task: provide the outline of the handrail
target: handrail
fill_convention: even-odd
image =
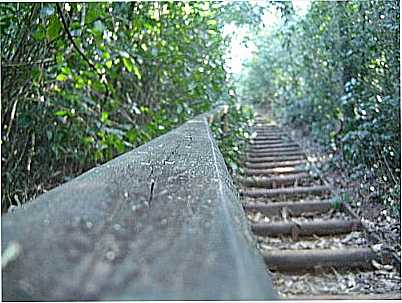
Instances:
[[[212,121],[212,113],[198,116],[177,128],[68,182],[42,195],[21,209],[2,217],[2,257],[3,300],[165,300],[205,300],[276,299],[276,295],[262,258],[256,250],[243,210],[221,154],[209,128],[208,121]]]

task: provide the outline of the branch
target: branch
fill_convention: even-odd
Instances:
[[[91,60],[90,61],[77,45],[74,40],[68,28],[68,26],[65,19],[63,14],[59,3],[56,3],[57,10],[62,22],[64,30],[67,35],[68,39],[69,39],[73,46],[80,55],[87,63],[97,74],[101,82],[102,82],[102,74],[98,72],[97,68],[96,67]],[[105,87],[106,91],[106,96],[110,95],[109,94],[108,86],[104,83],[103,83]]]

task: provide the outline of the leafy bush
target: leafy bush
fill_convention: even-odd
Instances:
[[[394,204],[399,200],[400,184],[400,85],[399,19],[400,3],[395,1],[384,1],[313,2],[305,17],[297,15],[289,2],[280,4],[283,14],[283,20],[272,32],[263,33],[255,39],[258,51],[254,57],[248,64],[242,87],[243,96],[272,108],[277,118],[307,130],[330,149],[339,153],[350,164],[350,174],[359,174],[364,188],[376,192],[383,202]]]
[[[165,132],[196,114],[209,110],[227,89],[227,74],[224,68],[226,48],[229,39],[223,35],[223,27],[226,22],[247,23],[259,16],[247,3],[193,2],[95,2],[89,3],[0,3],[2,101],[1,102],[2,136],[2,212],[6,211],[10,205],[17,205],[94,166],[104,162]]]
[[[214,136],[217,141],[220,150],[224,158],[229,171],[232,175],[236,175],[241,169],[240,163],[241,159],[240,155],[244,150],[245,145],[251,137],[250,126],[252,125],[254,118],[254,113],[253,108],[249,105],[240,104],[235,102],[235,99],[230,99],[226,105],[224,105],[224,109],[214,121],[211,126]]]

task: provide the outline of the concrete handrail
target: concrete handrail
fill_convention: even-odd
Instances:
[[[262,256],[256,250],[245,216],[226,166],[208,125],[211,115],[203,114],[162,136],[152,141],[87,172],[76,178],[42,195],[21,209],[2,216],[2,260],[3,300],[164,300],[203,300],[276,299]]]

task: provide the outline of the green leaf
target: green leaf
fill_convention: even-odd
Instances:
[[[113,61],[109,60],[110,61],[106,61],[106,64],[105,62],[106,67],[110,69],[112,67],[113,63]]]
[[[36,31],[32,34],[32,37],[37,41],[41,41],[46,38],[46,33],[45,29],[41,24]]]
[[[62,25],[58,17],[59,16],[53,16],[49,24],[47,31],[47,37],[48,41],[51,41],[58,37],[61,29],[62,29]]]
[[[56,80],[60,81],[64,81],[68,79],[68,77],[67,76],[63,74],[59,74],[56,78]]]
[[[56,56],[56,63],[59,64],[59,65],[63,63],[64,59],[63,55],[61,53],[57,53]]]
[[[126,136],[130,143],[135,143],[137,136],[138,138],[138,134],[136,130],[136,129],[133,128],[126,132],[125,136]]]
[[[133,71],[135,75],[136,75],[139,80],[141,80],[141,76],[142,78],[140,71],[138,67],[134,65],[133,67]]]
[[[217,23],[217,21],[215,20],[209,20],[208,19],[207,24],[211,26],[215,26]]]
[[[123,58],[123,63],[128,72],[130,72],[130,74],[133,70],[133,66],[130,59],[126,58]]]
[[[41,75],[41,71],[39,67],[34,67],[32,70],[32,78],[34,82],[38,81],[38,79],[39,79]]]
[[[84,4],[87,6],[88,10],[86,16],[86,22],[89,23],[90,23],[97,19],[101,15],[101,11],[99,9],[99,4],[97,3],[93,3],[89,4]]]
[[[85,145],[89,145],[93,143],[95,140],[94,138],[90,136],[87,136],[83,138],[83,141]]]
[[[61,70],[62,73],[66,75],[71,75],[72,73],[70,68],[68,67],[62,67]]]
[[[65,110],[60,110],[53,113],[55,116],[61,117],[68,116],[69,114],[69,112]]]
[[[102,112],[101,115],[101,122],[104,123],[108,120],[109,116],[109,112]]]

